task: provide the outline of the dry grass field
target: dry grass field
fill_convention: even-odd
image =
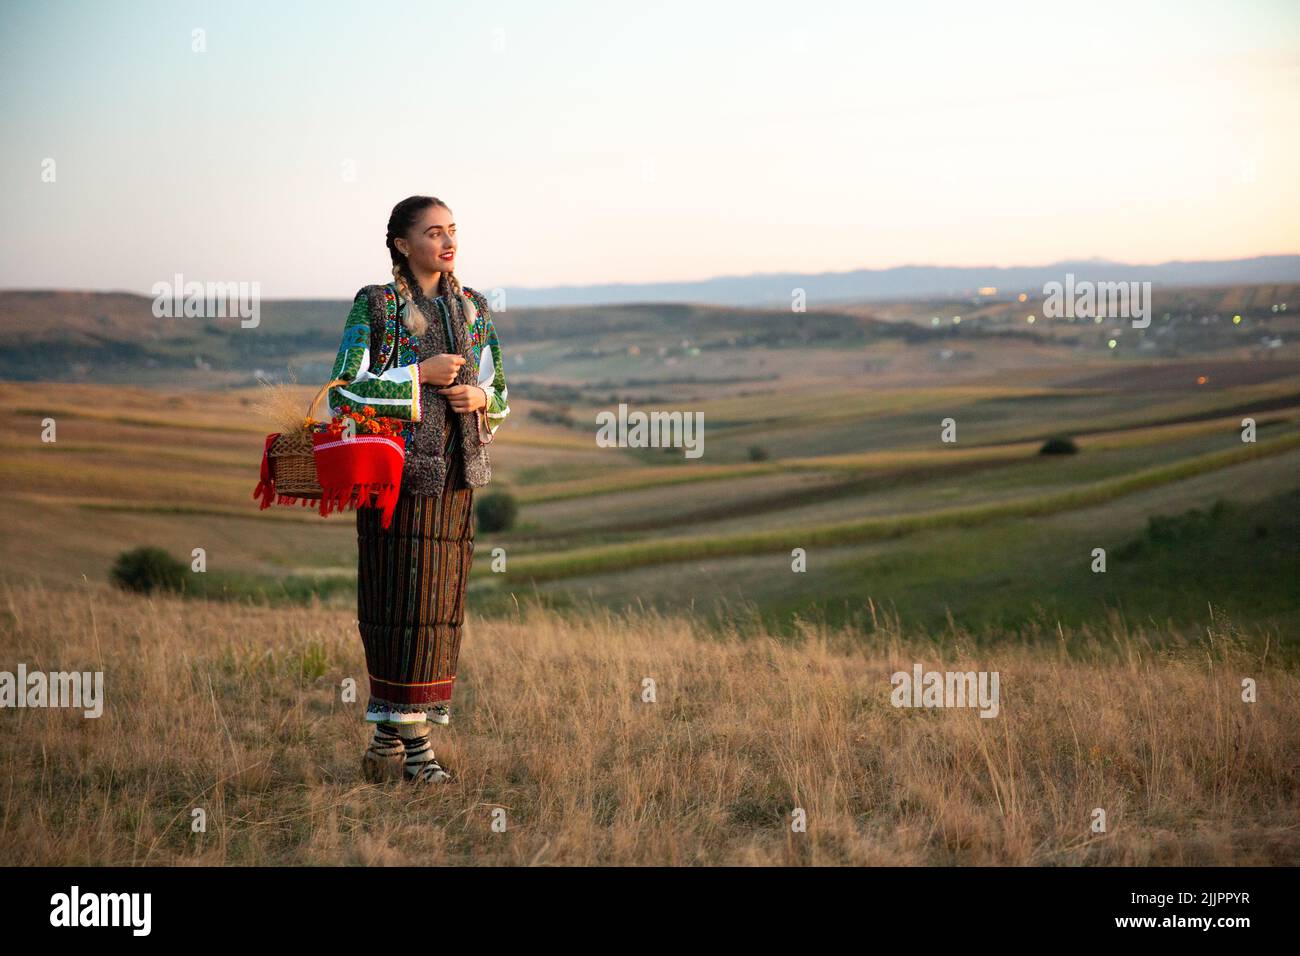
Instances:
[[[939,642],[902,634],[896,622],[878,620],[863,633],[804,626],[796,638],[779,640],[756,629],[706,635],[688,619],[650,611],[563,614],[523,604],[513,618],[470,619],[451,726],[434,729],[436,753],[461,776],[458,783],[421,791],[404,782],[366,784],[358,770],[369,727],[362,721],[365,670],[354,620],[346,610],[129,596],[95,584],[55,593],[12,582],[0,588],[0,627],[7,660],[35,670],[102,670],[106,701],[99,719],[60,709],[0,710],[0,864],[1142,864],[1293,864],[1300,859],[1296,724],[1300,723],[1300,675],[1222,620],[1211,629],[1208,647],[1118,624],[990,646],[956,627]],[[988,720],[967,709],[901,709],[890,706],[890,674],[918,663],[929,669],[999,672],[1001,714]],[[339,687],[348,676],[362,684],[362,703],[342,703]],[[1258,682],[1258,703],[1240,699],[1245,676]],[[1105,833],[1090,829],[1096,807],[1107,813]],[[806,833],[790,827],[795,807],[806,812]],[[642,702],[644,679],[655,681],[656,702]],[[194,809],[206,813],[206,832],[191,830]]]

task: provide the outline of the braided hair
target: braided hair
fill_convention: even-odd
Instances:
[[[392,262],[392,272],[399,294],[408,302],[413,299],[412,288],[417,284],[407,257],[396,248],[395,239],[406,235],[415,224],[420,214],[430,207],[450,208],[442,200],[428,196],[411,196],[398,203],[393,209],[388,223],[386,243]],[[443,295],[452,314],[454,331],[465,328],[466,305],[464,291],[452,271],[440,273],[439,283],[434,295]],[[419,308],[412,307],[405,310],[403,324],[412,335],[421,336],[427,331],[427,319]],[[447,344],[450,349],[458,353],[464,350],[460,341]]]

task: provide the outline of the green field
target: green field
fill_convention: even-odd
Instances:
[[[617,309],[604,336],[577,348],[569,313],[553,316],[550,329],[515,326],[524,367],[510,373],[512,414],[493,445],[494,492],[512,493],[520,504],[517,524],[507,532],[479,532],[469,606],[478,615],[510,614],[526,596],[557,608],[585,605],[684,609],[717,624],[754,617],[772,630],[791,632],[806,618],[846,625],[885,613],[921,634],[962,626],[1010,639],[1053,622],[1084,628],[1116,619],[1170,624],[1193,634],[1222,619],[1289,647],[1300,623],[1294,517],[1300,483],[1300,365],[1287,348],[1261,356],[1233,329],[1168,358],[1109,353],[1047,327],[1000,338],[994,316],[964,338],[900,335],[906,318],[841,328],[834,341],[808,333],[799,356],[827,372],[812,388],[778,343],[780,326],[764,313],[750,342],[726,343],[727,376],[716,378],[723,344],[710,352],[708,329],[740,329],[750,312]],[[260,388],[206,383],[188,388],[115,390],[87,383],[0,382],[0,402],[9,420],[0,472],[15,506],[0,538],[9,580],[36,579],[57,587],[104,580],[118,553],[137,545],[158,545],[184,561],[202,547],[208,570],[190,575],[188,593],[237,599],[348,604],[356,599],[353,517],[322,518],[305,508],[259,511],[251,498],[265,425],[254,412]],[[620,401],[637,409],[700,412],[704,421],[704,456],[688,460],[680,448],[601,448],[594,443],[595,415]],[[687,322],[703,354],[676,349],[671,322]],[[1072,436],[1077,454],[1042,456],[1040,446],[1052,436]],[[1095,547],[1107,551],[1105,574],[1089,569]],[[39,440],[44,419],[57,421],[57,442]],[[1242,418],[1256,420],[1256,442],[1241,441]],[[938,344],[967,356],[959,363],[935,358]],[[944,419],[956,422],[956,442],[941,440]],[[791,568],[797,548],[807,561],[803,571]],[[299,387],[304,408],[314,388]]]

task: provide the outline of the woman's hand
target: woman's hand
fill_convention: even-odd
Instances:
[[[474,412],[487,406],[486,391],[479,386],[469,385],[457,385],[452,387],[438,389],[438,392],[446,397],[453,411],[460,413]]]
[[[419,373],[421,382],[436,385],[450,385],[456,378],[460,368],[466,361],[465,356],[455,353],[443,353],[432,356],[419,362]]]

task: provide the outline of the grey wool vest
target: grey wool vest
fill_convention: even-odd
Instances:
[[[407,444],[402,483],[403,492],[434,497],[439,496],[447,478],[448,460],[443,456],[448,426],[457,430],[460,444],[464,483],[472,488],[486,487],[491,479],[491,466],[487,445],[480,443],[477,413],[453,413],[446,398],[437,391],[446,386],[423,382],[420,387],[421,419]],[[459,353],[466,359],[452,384],[476,385],[479,371],[464,322],[455,322],[442,297],[434,301],[425,296],[417,284],[412,289],[412,299],[401,302],[397,316],[391,318],[387,313],[383,284],[367,286],[367,295],[370,308],[371,356],[381,355],[378,347],[388,323],[395,322],[396,335],[407,334],[401,322],[402,309],[419,308],[427,321],[427,331],[420,336],[415,358],[418,362],[441,353]],[[448,324],[454,337],[454,342],[448,339]]]

